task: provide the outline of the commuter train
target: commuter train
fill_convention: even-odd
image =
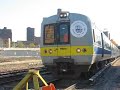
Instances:
[[[60,9],[59,8],[57,14],[43,19],[41,26],[41,45],[40,43],[41,56],[43,63],[56,77],[63,78],[69,77],[72,78],[78,78],[81,74],[85,75],[89,72],[95,72],[104,66],[113,59],[119,56],[119,49],[111,42],[109,38],[94,25],[93,25],[88,17],[84,15],[75,13],[70,13],[66,11],[63,11]]]

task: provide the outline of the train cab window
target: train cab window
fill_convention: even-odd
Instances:
[[[95,43],[95,33],[93,28],[93,39]]]
[[[53,24],[49,24],[51,25],[45,25],[44,28],[44,44],[47,44],[45,45],[50,44],[54,44],[55,42],[55,25]]]
[[[111,50],[110,39],[109,41],[108,37],[105,36],[107,35],[103,35],[104,43],[104,48],[110,50]]]
[[[68,23],[63,23],[59,24],[59,35],[60,39],[59,37],[59,43],[62,44],[68,44],[69,42],[69,31],[70,27]]]
[[[102,46],[102,42],[101,33],[98,29],[94,29],[93,32],[94,43],[98,46],[102,47],[100,46]]]

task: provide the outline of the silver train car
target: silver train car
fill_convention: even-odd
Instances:
[[[40,44],[41,56],[43,63],[56,77],[63,78],[69,77],[72,78],[78,78],[81,74],[85,75],[89,72],[95,72],[101,68],[113,59],[119,56],[119,50],[109,39],[104,33],[99,30],[93,25],[88,17],[84,15],[75,13],[70,13],[65,11],[61,11],[59,8],[57,14],[43,19],[41,26],[41,42]]]

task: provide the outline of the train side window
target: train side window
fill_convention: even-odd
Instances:
[[[93,30],[94,39],[96,39],[94,41],[96,45],[101,47],[102,45],[101,33],[98,29],[94,29],[96,30]]]
[[[44,28],[44,44],[48,45],[46,44],[50,45],[48,44],[54,44],[55,42],[55,25],[53,24],[49,24],[51,25],[45,25]]]
[[[110,42],[108,38],[107,36],[106,38],[105,34],[103,40],[104,38],[104,48],[110,50],[111,50]]]
[[[95,43],[95,33],[93,28],[93,39]]]

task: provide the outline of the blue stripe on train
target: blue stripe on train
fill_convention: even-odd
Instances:
[[[95,54],[102,54],[102,48],[100,47],[94,47]],[[109,50],[104,49],[104,54],[111,54],[111,51]]]

